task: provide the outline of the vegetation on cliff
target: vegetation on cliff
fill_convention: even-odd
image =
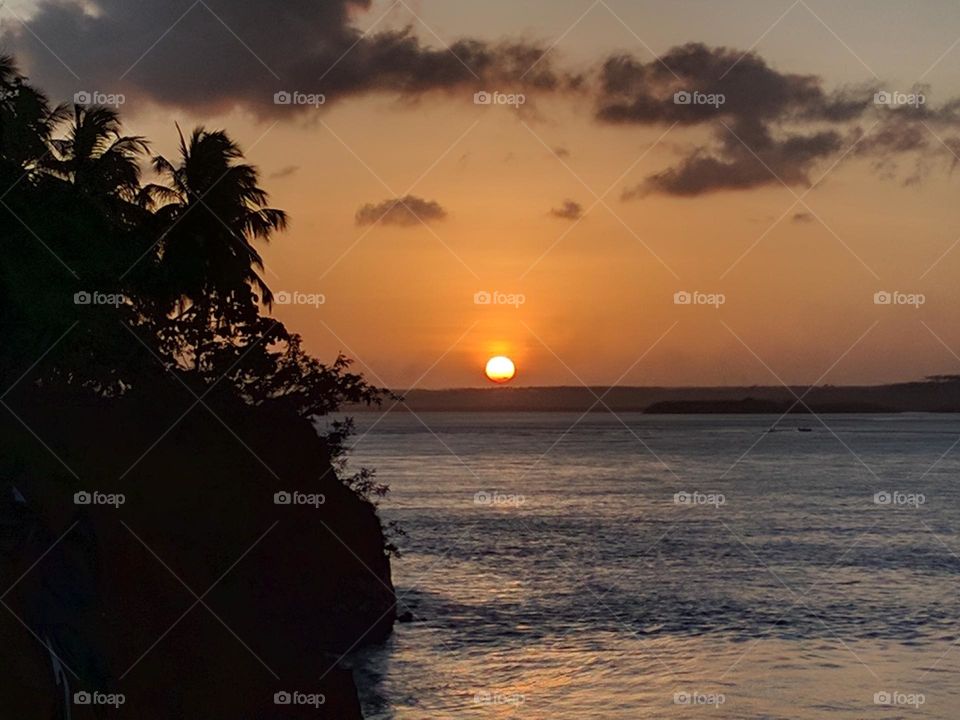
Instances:
[[[286,213],[270,207],[258,175],[226,132],[201,128],[181,132],[177,157],[153,156],[146,138],[125,135],[117,112],[104,107],[54,106],[19,73],[11,57],[0,59],[0,461],[0,593],[9,619],[0,625],[0,646],[14,681],[2,683],[0,704],[15,717],[89,717],[72,700],[74,692],[124,693],[123,717],[296,717],[274,703],[274,693],[298,691],[329,696],[318,716],[355,717],[358,711],[351,682],[336,662],[354,647],[387,636],[395,618],[390,551],[373,503],[387,490],[364,471],[343,477],[344,444],[350,421],[333,422],[319,435],[314,421],[346,404],[378,405],[384,393],[350,370],[350,360],[341,355],[328,365],[304,352],[300,336],[269,315],[272,297],[257,246],[287,227]]]

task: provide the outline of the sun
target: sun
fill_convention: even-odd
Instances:
[[[504,356],[496,356],[489,359],[486,365],[485,370],[486,377],[490,380],[496,383],[505,383],[511,380],[515,376],[516,370],[515,366],[512,360]]]

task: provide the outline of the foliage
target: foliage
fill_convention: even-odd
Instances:
[[[186,136],[180,131],[179,155],[174,160],[152,155],[146,138],[124,135],[119,115],[107,107],[51,106],[46,96],[27,82],[9,56],[0,56],[0,363],[2,390],[19,383],[118,402],[135,395],[163,397],[171,373],[200,397],[211,391],[263,413],[263,418],[289,418],[292,423],[330,414],[349,403],[380,404],[385,393],[350,371],[351,360],[341,355],[328,365],[305,352],[301,337],[267,314],[274,296],[263,277],[263,260],[255,246],[287,227],[286,213],[270,207],[256,168],[244,162],[242,151],[226,132],[198,127]],[[351,423],[340,421],[323,438],[331,462],[341,459]],[[366,470],[344,482],[362,497],[372,500],[386,492]],[[143,167],[150,165],[156,182],[143,182]]]

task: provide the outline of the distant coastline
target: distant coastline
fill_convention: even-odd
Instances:
[[[729,413],[733,414],[838,413],[960,412],[960,376],[938,376],[915,382],[868,386],[775,386],[675,387],[512,387],[393,391],[405,399],[391,408],[393,412],[607,412],[636,412],[668,414]],[[371,408],[369,412],[381,412],[391,406],[389,401],[383,408]],[[365,412],[366,408],[345,408],[350,413]]]
[[[713,400],[665,401],[654,403],[643,411],[648,414],[818,414],[840,413],[855,414],[900,412],[902,411],[875,404],[847,402],[822,404],[799,402],[795,399],[782,401],[764,400],[748,397],[737,400]]]

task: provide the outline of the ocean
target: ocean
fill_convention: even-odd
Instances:
[[[770,432],[776,416],[683,416],[517,413],[360,414],[349,466],[373,468],[391,488],[380,513],[407,533],[395,540],[404,554],[393,565],[400,610],[413,614],[386,644],[351,657],[367,719],[482,718],[618,719],[655,718],[953,718],[960,703],[960,540],[960,446],[960,415],[787,416]]]

